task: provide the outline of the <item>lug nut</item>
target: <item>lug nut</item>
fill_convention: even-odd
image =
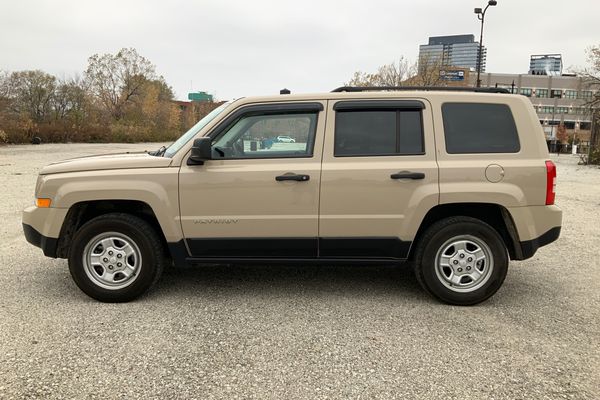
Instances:
[[[121,267],[122,265],[122,263],[118,262],[117,265],[117,267]]]
[[[114,266],[110,265],[107,267],[111,270],[114,268],[112,267]]]
[[[460,258],[464,258],[466,256],[464,254],[460,254]],[[109,254],[110,254],[110,253],[109,252]]]
[[[113,251],[109,251],[108,253],[109,255],[113,255]]]
[[[108,262],[108,258],[103,258],[104,263],[105,262]]]
[[[471,267],[469,266],[468,265],[466,269],[468,270],[471,270]]]
[[[466,259],[470,262],[472,261],[472,257],[468,257],[470,258]]]
[[[453,264],[457,265],[455,264],[458,264],[458,262],[459,261],[455,260],[454,259]]]
[[[120,254],[117,254],[117,258],[122,258],[122,254],[118,253]]]
[[[458,268],[458,272],[462,272],[462,268]]]

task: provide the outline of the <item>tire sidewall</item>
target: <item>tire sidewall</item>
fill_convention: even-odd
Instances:
[[[508,263],[507,252],[502,239],[494,229],[484,223],[465,222],[458,224],[446,226],[438,230],[425,245],[421,262],[423,282],[429,291],[437,297],[446,302],[458,305],[471,305],[479,303],[492,296],[501,286],[506,276]],[[484,285],[471,292],[455,292],[446,287],[440,280],[436,272],[436,257],[442,245],[452,238],[460,235],[470,235],[486,243],[490,249],[493,260],[493,270]]]
[[[154,282],[157,271],[150,240],[136,228],[125,222],[111,218],[92,220],[84,225],[74,236],[69,254],[69,270],[76,284],[81,290],[94,299],[107,302],[120,302],[129,301],[145,292]],[[84,248],[96,236],[105,232],[115,232],[124,234],[133,240],[138,247],[141,255],[141,263],[135,280],[129,285],[123,288],[114,290],[103,288],[95,284],[87,275],[83,263]]]

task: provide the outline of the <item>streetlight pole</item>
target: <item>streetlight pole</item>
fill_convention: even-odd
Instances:
[[[489,0],[487,6],[483,10],[480,8],[475,8],[474,11],[481,23],[480,37],[478,54],[477,65],[477,81],[476,86],[481,88],[481,79],[480,79],[482,59],[483,36],[484,26],[485,14],[487,10],[490,6],[497,6],[497,0]]]

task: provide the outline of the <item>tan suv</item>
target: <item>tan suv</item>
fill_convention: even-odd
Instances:
[[[556,170],[548,155],[544,135],[529,99],[492,89],[457,90],[389,88],[382,89],[344,87],[325,94],[244,98],[221,105],[168,147],[151,153],[102,155],[52,163],[41,170],[35,189],[36,205],[24,210],[23,225],[27,241],[42,248],[47,257],[67,258],[74,282],[89,296],[106,302],[130,301],[149,289],[156,282],[165,266],[210,263],[350,263],[365,264],[412,262],[420,284],[430,293],[446,303],[465,305],[479,303],[497,292],[505,278],[509,259],[522,260],[532,257],[538,248],[559,238],[562,212],[554,205]],[[279,140],[283,135],[293,140]]]

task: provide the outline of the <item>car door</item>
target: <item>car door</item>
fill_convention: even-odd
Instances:
[[[323,134],[325,125],[324,102],[296,102],[245,105],[234,111],[209,133],[212,139],[212,159],[205,161],[203,165],[189,165],[184,161],[180,170],[179,179],[181,224],[190,255],[195,258],[273,258],[317,257],[318,238],[318,204]],[[277,136],[289,136],[295,140],[287,142],[277,141]]]
[[[329,101],[321,180],[320,219],[319,229],[321,257],[352,258],[388,258],[401,259],[406,258],[421,221],[427,212],[439,202],[438,173],[435,150],[431,107],[425,99],[390,99],[386,100],[347,100]]]

